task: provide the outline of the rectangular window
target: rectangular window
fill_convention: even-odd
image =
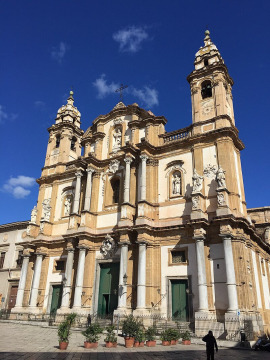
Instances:
[[[185,263],[186,261],[186,252],[184,251],[173,251],[171,252],[172,260],[172,264],[174,264]]]
[[[5,255],[6,253],[5,252],[1,252],[0,263],[0,268],[1,270],[4,266]]]
[[[57,260],[56,263],[55,267],[55,271],[60,272],[64,272],[65,270],[65,261],[63,260]]]
[[[23,254],[23,250],[19,250],[18,255],[18,257],[16,261],[17,265],[17,268],[21,268],[22,266],[23,259],[22,254]]]

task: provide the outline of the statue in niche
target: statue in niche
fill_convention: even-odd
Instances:
[[[181,178],[179,173],[175,173],[173,176],[172,185],[172,191],[173,195],[180,195],[181,193]]]
[[[196,192],[200,192],[202,188],[203,176],[201,176],[197,173],[196,169],[194,169],[193,178],[192,176],[193,184],[193,193]]]
[[[71,207],[71,199],[70,197],[66,197],[64,204],[64,215],[66,216],[70,215]]]
[[[121,147],[121,143],[122,133],[120,129],[121,128],[117,128],[114,133],[113,135],[114,139],[113,146],[113,150],[118,149]]]
[[[50,205],[50,199],[45,199],[42,204],[43,208],[43,215],[44,213],[43,218],[44,220],[49,221],[50,219],[51,206]]]
[[[103,242],[100,248],[100,251],[102,255],[106,258],[112,257],[115,252],[117,247],[115,242],[113,238],[108,234],[107,234],[104,241]]]
[[[37,212],[37,208],[35,205],[31,212],[31,221],[29,222],[36,224]]]
[[[216,174],[216,180],[218,184],[218,188],[226,188],[225,175],[225,171],[219,166],[218,170]]]

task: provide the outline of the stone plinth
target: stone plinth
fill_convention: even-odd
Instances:
[[[229,192],[226,188],[218,188],[216,189],[217,195],[217,206],[216,214],[217,216],[221,216],[228,215],[232,213],[228,205],[229,204],[229,200],[228,196]]]
[[[191,197],[192,203],[191,220],[203,219],[207,219],[207,215],[205,212],[205,198],[201,192],[192,192]]]

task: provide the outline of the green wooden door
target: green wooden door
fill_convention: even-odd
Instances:
[[[53,314],[55,314],[57,309],[59,309],[61,305],[62,293],[62,285],[53,285],[52,297],[50,313]]]
[[[188,287],[187,280],[172,280],[171,282],[172,296],[172,317],[180,321],[187,321],[188,317],[188,304],[187,291],[186,291]]]
[[[112,314],[117,307],[118,303],[118,294],[119,272],[119,263],[110,263],[106,264],[100,264],[100,280],[99,287],[98,310],[98,315],[107,315]]]

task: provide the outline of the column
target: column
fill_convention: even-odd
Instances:
[[[127,290],[127,286],[123,282],[123,276],[128,273],[127,272],[128,252],[128,242],[124,243],[121,243],[121,249],[120,262],[119,281],[118,303],[118,308],[125,308],[126,306]]]
[[[140,157],[142,161],[141,166],[141,194],[140,199],[141,201],[146,200],[146,162],[148,158],[147,155],[144,154],[140,156]]]
[[[92,186],[92,175],[94,172],[95,171],[91,168],[89,168],[85,171],[87,171],[87,177],[86,190],[85,197],[84,210],[89,211],[90,211],[91,200]]]
[[[208,311],[208,296],[207,292],[206,271],[205,263],[204,244],[204,237],[198,237],[200,238],[195,238],[196,242],[197,265],[198,281],[199,304],[199,306],[198,311],[202,311],[203,312]]]
[[[79,250],[79,257],[77,271],[76,281],[74,297],[73,309],[76,308],[81,308],[81,304],[82,292],[84,276],[85,259],[86,253],[86,247],[82,246],[78,246]]]
[[[17,297],[16,299],[16,303],[15,307],[22,307],[23,300],[25,287],[27,274],[28,267],[29,263],[29,259],[30,255],[23,255],[23,261],[22,266],[20,279],[18,287]]]
[[[221,237],[223,237],[223,241],[225,260],[226,269],[227,285],[228,298],[229,306],[227,310],[227,312],[231,312],[235,313],[237,311],[238,307],[237,291],[236,286],[235,272],[232,248],[231,236],[227,235],[223,236]]]
[[[146,288],[145,290],[146,282],[146,242],[139,242],[139,248],[138,269],[138,274],[137,295],[137,309],[141,309],[145,308],[145,298]]]
[[[75,249],[73,248],[68,248],[67,251],[68,251],[68,255],[67,259],[65,275],[65,282],[63,290],[62,298],[61,309],[65,308],[69,308],[70,295],[71,289],[71,285],[72,273],[74,257],[74,253]]]
[[[30,298],[29,307],[33,307],[36,308],[38,292],[40,279],[42,263],[42,261],[44,254],[40,253],[37,253],[36,256],[36,260],[34,269],[34,273],[33,278],[31,291]]]
[[[75,173],[76,177],[76,181],[75,196],[73,206],[73,213],[75,213],[77,214],[79,210],[80,195],[81,187],[81,181],[82,173],[80,171]]]
[[[132,160],[132,158],[130,157],[126,157],[124,160],[126,163],[125,179],[124,190],[124,202],[126,203],[130,201],[130,167]]]

